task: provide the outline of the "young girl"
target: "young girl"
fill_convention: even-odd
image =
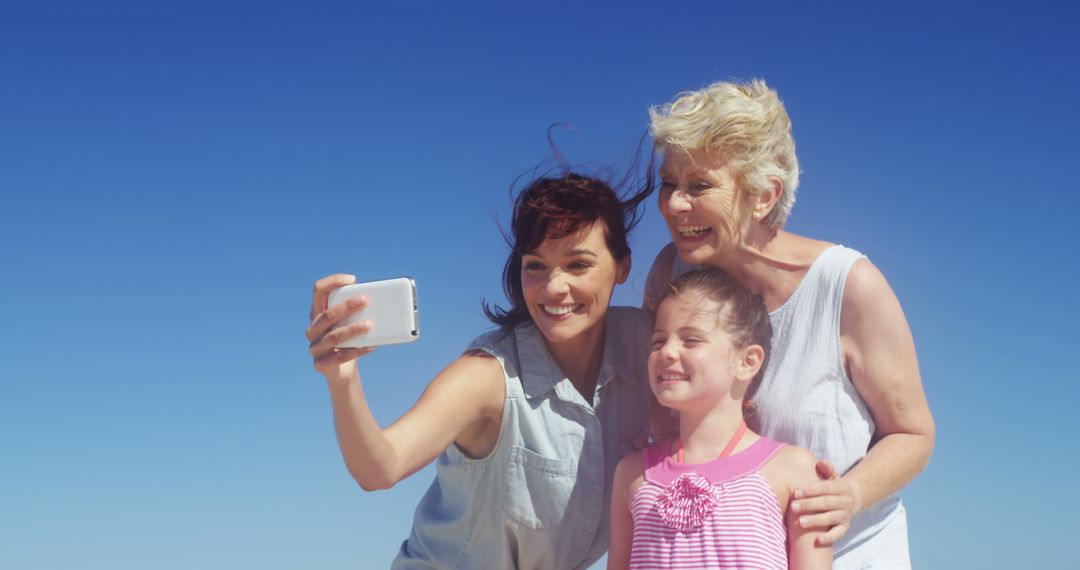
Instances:
[[[770,347],[771,326],[764,302],[718,269],[688,272],[676,279],[659,299],[648,364],[650,386],[661,404],[679,412],[679,437],[624,457],[617,466],[613,490],[609,568],[786,568],[798,569],[831,568],[833,548],[814,545],[819,529],[803,529],[788,508],[794,487],[816,482],[815,459],[811,452],[764,438],[747,429],[743,415],[761,378]]]

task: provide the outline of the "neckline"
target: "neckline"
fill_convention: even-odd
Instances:
[[[703,468],[720,463],[740,462],[747,457],[757,452],[760,447],[770,441],[765,437],[759,436],[759,438],[742,450],[733,453],[725,457],[718,457],[704,463],[681,463],[674,459],[669,452],[665,452],[662,462],[666,469],[671,469],[679,472],[688,471],[699,471]]]
[[[709,462],[730,456],[747,431],[747,426],[744,420],[736,430],[727,443],[719,455]],[[685,465],[684,459],[682,437],[677,438],[678,445],[677,452],[677,460],[678,464]]]
[[[764,437],[760,437],[745,448],[727,457],[702,464],[680,464],[674,461],[670,452],[670,439],[664,447],[655,446],[647,449],[643,457],[644,477],[651,484],[665,486],[684,474],[695,473],[704,477],[714,484],[722,484],[745,476],[760,469],[784,445]]]
[[[777,315],[786,310],[787,308],[800,294],[811,275],[820,270],[821,263],[824,257],[837,248],[843,247],[841,244],[833,244],[820,252],[811,263],[807,271],[799,282],[795,289],[782,304],[775,309],[768,312],[770,317]]]
[[[568,385],[572,383],[555,360],[543,339],[543,335],[533,321],[529,320],[515,327],[515,345],[517,349],[520,366],[519,378],[526,397],[532,399],[553,390],[564,399],[573,400],[573,396],[564,391],[560,392],[559,387],[565,379]],[[603,353],[594,391],[594,401],[586,402],[591,408],[595,402],[595,396],[604,385],[617,378],[633,378],[632,369],[628,369],[629,359],[614,358],[614,331],[618,329],[618,324],[612,322],[619,307],[609,306],[605,318],[605,333],[601,345]],[[584,401],[584,397],[571,385],[570,389]]]

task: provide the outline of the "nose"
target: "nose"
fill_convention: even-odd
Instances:
[[[666,206],[669,213],[674,214],[686,213],[690,209],[690,205],[685,193],[676,188],[670,192],[666,199]]]
[[[566,276],[560,271],[554,271],[549,277],[545,285],[545,293],[551,296],[556,296],[564,294],[569,291],[569,287],[566,281]]]
[[[674,342],[668,341],[662,345],[659,351],[660,360],[665,364],[669,364],[674,362],[678,359],[678,355]]]

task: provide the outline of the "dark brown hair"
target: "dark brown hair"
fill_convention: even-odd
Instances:
[[[510,309],[489,306],[485,301],[483,308],[485,315],[493,322],[506,330],[530,319],[521,284],[522,255],[536,249],[546,238],[559,239],[575,233],[598,222],[602,225],[607,246],[616,261],[622,261],[632,255],[627,236],[639,220],[639,206],[653,191],[652,163],[650,163],[642,185],[624,200],[610,184],[598,178],[567,171],[555,176],[538,177],[528,184],[516,195],[509,233],[503,232],[511,250],[503,270],[503,289],[511,305]]]
[[[671,282],[656,304],[657,310],[664,301],[694,291],[715,302],[720,306],[717,317],[719,325],[732,337],[735,345],[740,348],[757,345],[764,349],[764,358],[761,367],[748,386],[744,400],[749,401],[756,392],[763,376],[771,351],[772,328],[767,309],[762,297],[752,292],[722,270],[710,267],[684,273]]]

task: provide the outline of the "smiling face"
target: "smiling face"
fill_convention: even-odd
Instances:
[[[629,257],[619,262],[614,258],[607,245],[602,223],[595,223],[562,238],[547,238],[534,250],[526,252],[522,257],[521,279],[523,294],[530,316],[549,343],[558,343],[574,340],[602,325],[614,286],[625,281],[629,268]]]
[[[719,152],[694,150],[688,151],[672,148],[667,152],[660,170],[661,184],[659,207],[671,233],[674,244],[683,260],[692,264],[705,264],[721,256],[736,244],[744,233],[746,200],[741,199],[734,171]]]
[[[736,346],[732,336],[722,327],[723,308],[720,304],[696,291],[687,291],[663,301],[658,308],[648,363],[651,387],[659,402],[667,407],[679,410],[712,410],[723,400],[741,401],[747,386],[758,370],[760,362],[753,353],[756,347],[742,348]]]

